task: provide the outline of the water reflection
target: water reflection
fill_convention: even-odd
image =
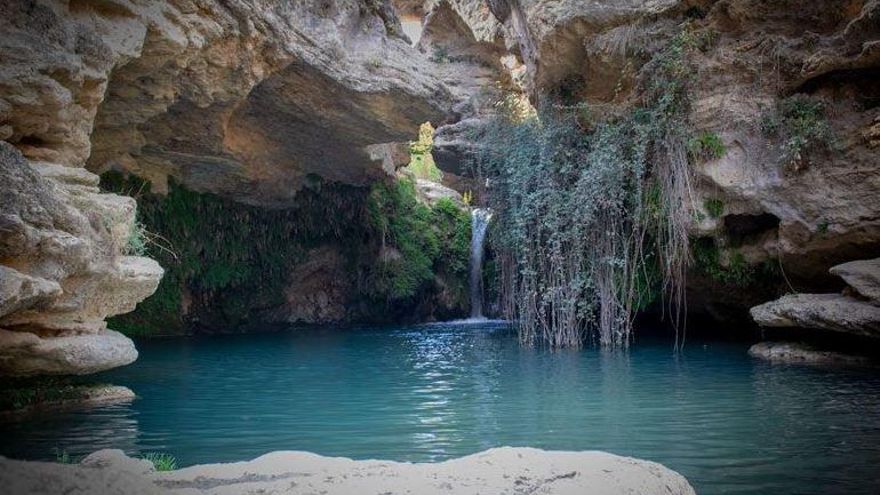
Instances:
[[[522,348],[502,325],[490,322],[482,325],[435,325],[398,329],[349,329],[139,343],[141,357],[135,365],[107,374],[106,381],[127,385],[141,397],[130,406],[102,408],[89,412],[55,414],[25,422],[0,424],[0,455],[54,459],[53,446],[77,455],[110,446],[131,451],[171,451],[184,465],[250,459],[271,450],[307,450],[327,455],[431,462],[503,445],[575,450],[597,449],[655,460],[684,473],[701,493],[874,493],[880,481],[875,473],[880,454],[880,378],[875,373],[766,365],[748,358],[743,345],[692,343],[676,358],[668,342],[640,343],[628,352],[572,351],[551,352]]]

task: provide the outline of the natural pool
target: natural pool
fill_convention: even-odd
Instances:
[[[746,344],[689,341],[684,353],[675,357],[668,342],[642,341],[627,353],[594,350],[552,352],[519,347],[514,335],[500,323],[393,328],[334,329],[137,342],[142,355],[134,365],[102,375],[102,380],[131,387],[140,398],[130,405],[105,407],[83,412],[54,413],[26,420],[0,422],[0,454],[19,458],[54,459],[56,447],[76,456],[102,448],[121,448],[131,453],[158,451],[173,453],[182,465],[250,459],[272,450],[306,450],[325,455],[417,461],[437,461],[503,445],[572,450],[601,450],[658,461],[684,474],[701,494],[879,493],[880,485],[880,374],[876,370],[834,369],[773,365],[749,358]]]

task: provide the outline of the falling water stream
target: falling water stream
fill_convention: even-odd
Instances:
[[[470,290],[471,318],[483,318],[482,302],[483,298],[482,275],[482,264],[484,252],[484,243],[486,232],[493,213],[488,209],[476,208],[472,211],[472,231],[470,265]]]

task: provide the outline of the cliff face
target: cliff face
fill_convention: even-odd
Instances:
[[[482,11],[469,2],[449,2],[476,36],[504,38],[499,44],[515,53],[526,69],[519,86],[536,104],[548,101],[570,105],[581,104],[605,116],[639,103],[638,81],[652,78],[643,69],[644,63],[675,39],[688,48],[690,109],[693,221],[689,229],[694,243],[694,261],[689,278],[689,304],[693,313],[707,313],[720,319],[748,319],[747,309],[787,291],[840,289],[840,282],[827,274],[836,263],[880,255],[880,181],[877,132],[880,119],[880,24],[880,2],[866,0],[807,3],[797,2],[640,0],[591,2],[523,0],[485,1]],[[463,160],[474,142],[451,146],[452,162]]]
[[[387,224],[359,225],[357,239],[338,235],[354,208],[367,209],[370,188],[390,178],[407,159],[399,145],[414,138],[422,121],[435,124],[434,153],[448,183],[463,190],[480,188],[466,178],[470,156],[479,145],[481,128],[504,92],[528,96],[533,103],[585,104],[607,115],[639,104],[638,81],[651,77],[642,66],[675,38],[689,46],[690,104],[694,266],[689,278],[691,308],[722,318],[746,316],[746,309],[791,289],[834,290],[841,283],[826,272],[835,263],[880,255],[880,176],[877,172],[879,138],[880,4],[875,0],[838,0],[816,4],[746,0],[631,0],[623,1],[467,0],[201,1],[99,1],[25,0],[0,4],[0,138],[12,145],[4,148],[5,221],[3,265],[0,325],[16,337],[103,333],[103,317],[126,311],[154,289],[161,270],[142,258],[126,258],[124,250],[133,227],[135,203],[117,196],[97,193],[95,175],[112,169],[148,180],[156,205],[174,196],[175,187],[192,194],[206,214],[269,220],[301,208],[305,197],[325,197],[340,208],[312,208],[338,220],[327,223],[328,232],[290,248],[297,262],[271,261],[276,232],[247,233],[267,240],[264,259],[225,251],[229,239],[246,233],[219,221],[235,232],[178,230],[214,238],[192,247],[192,263],[202,263],[225,291],[230,278],[221,265],[269,259],[280,274],[270,288],[244,285],[236,289],[259,295],[248,309],[281,321],[334,321],[353,318],[350,305],[363,292],[364,256],[399,265],[401,246],[385,246]],[[184,263],[169,256],[178,313],[219,304],[215,285],[200,296],[180,281]],[[439,294],[406,305],[420,315],[441,314],[433,306],[458,307],[438,277]],[[46,250],[34,235],[41,229],[63,232],[89,248]],[[421,38],[411,45],[394,11],[422,18]],[[68,220],[47,222],[25,216],[31,202]],[[157,206],[150,219],[157,228],[172,228]],[[281,234],[307,239],[291,219]],[[111,218],[109,227],[90,217]],[[118,189],[135,197],[146,191]]]
[[[29,157],[76,165],[87,162],[90,170],[100,173],[110,168],[128,171],[151,180],[156,191],[165,189],[168,175],[198,191],[218,193],[250,204],[281,207],[292,199],[309,173],[349,184],[365,184],[383,175],[381,149],[366,147],[411,139],[415,126],[425,121],[443,122],[450,114],[454,94],[433,75],[432,63],[409,46],[392,11],[381,1],[237,2],[137,2],[120,0],[108,2],[9,2],[3,6],[4,64],[0,79],[3,90],[4,136]]]
[[[132,310],[136,303],[155,291],[163,270],[153,261],[128,254],[143,251],[143,233],[135,222],[136,202],[128,197],[99,193],[97,174],[113,169],[148,179],[153,193],[167,194],[172,184],[268,211],[293,207],[302,188],[317,181],[362,187],[393,175],[399,161],[396,143],[409,141],[421,122],[454,119],[453,106],[465,93],[435,77],[434,63],[410,46],[389,3],[374,0],[190,2],[24,0],[0,4],[0,126],[3,202],[0,313],[2,372],[22,374],[91,372],[131,362],[137,354],[129,340],[107,329],[103,318]],[[315,309],[320,319],[336,315],[332,309]],[[183,297],[180,308],[193,302]]]
[[[138,356],[130,339],[106,328],[104,318],[133,310],[135,304],[154,292],[164,270],[152,259],[128,255],[136,205],[132,198],[98,193],[98,177],[83,169],[42,162],[27,162],[18,151],[7,143],[0,143],[0,264],[0,374],[84,374],[130,363]]]

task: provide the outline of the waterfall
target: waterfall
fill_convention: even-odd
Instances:
[[[488,209],[476,208],[472,211],[472,232],[470,262],[470,292],[471,318],[482,318],[482,301],[483,297],[482,276],[482,265],[484,250],[484,241],[488,225],[492,217],[492,212]]]

